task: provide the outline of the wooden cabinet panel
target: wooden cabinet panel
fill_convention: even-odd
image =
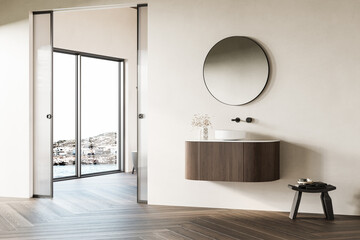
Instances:
[[[186,150],[186,164],[185,175],[186,179],[195,180],[218,181],[256,182],[279,180],[279,149],[280,141],[254,142],[225,142],[187,141],[185,146]]]
[[[271,181],[279,179],[279,142],[254,142],[252,143],[248,142],[244,144],[244,182],[256,182]]]
[[[186,142],[185,149],[185,155],[186,159],[185,166],[186,166],[185,173],[185,178],[187,179],[196,180],[200,180],[200,155],[199,157],[200,151],[200,142]]]
[[[200,180],[225,181],[243,181],[243,144],[241,143],[210,142],[200,142]]]

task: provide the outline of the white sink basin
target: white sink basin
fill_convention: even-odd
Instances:
[[[215,130],[215,139],[220,140],[225,140],[225,141],[245,139],[245,133],[244,131],[232,130]]]

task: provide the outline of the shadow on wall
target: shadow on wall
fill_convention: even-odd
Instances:
[[[360,192],[358,192],[358,193],[354,195],[354,198],[353,203],[356,207],[355,213],[356,215],[360,215]]]
[[[281,209],[284,201],[282,201],[284,198],[291,202],[294,193],[287,188],[287,184],[295,184],[298,178],[305,178],[307,177],[319,181],[327,181],[323,178],[324,174],[323,171],[324,161],[321,154],[313,147],[282,141],[280,142],[280,179],[276,181],[266,182],[248,182],[244,183],[234,182],[214,182],[215,184],[232,189],[235,193],[247,194],[245,195],[251,198],[255,201],[259,202],[263,202],[264,198],[274,199],[271,201],[266,201],[266,205],[272,205]],[[251,133],[247,133],[247,139],[273,139],[273,137]],[[360,200],[360,193],[358,197]]]
[[[280,167],[281,165],[280,173],[280,178],[292,179],[296,180],[299,178],[304,178],[308,177],[314,180],[319,181],[325,181],[323,178],[323,160],[321,154],[317,151],[309,146],[300,145],[292,143],[282,141],[280,147]]]
[[[34,11],[48,10],[61,8],[94,6],[99,5],[105,5],[96,0],[81,1],[67,0],[57,1],[59,0],[45,0],[47,1],[39,0],[1,0],[0,7],[0,26],[12,23],[23,20],[29,18],[29,12]],[[108,0],[106,4],[117,4],[120,2],[116,0]]]
[[[35,10],[39,10],[44,9],[43,4],[47,5],[45,1],[40,1],[42,2],[35,0],[36,1],[19,0],[13,1],[15,0],[2,0],[1,2],[0,13],[0,26],[8,24],[27,19],[29,18],[29,12]],[[38,8],[36,6],[42,6]]]
[[[260,101],[265,98],[266,98],[269,93],[270,93],[272,88],[273,88],[276,78],[276,65],[275,58],[270,50],[265,43],[260,40],[256,38],[252,38],[259,43],[264,50],[267,56],[269,63],[269,72],[268,81],[266,86],[260,95],[255,98],[254,101],[255,102]]]
[[[303,178],[307,177],[316,180],[323,180],[323,160],[321,155],[313,146],[309,146],[292,143],[284,141],[281,141],[280,146],[280,179],[291,179],[296,180],[299,178]],[[257,133],[247,132],[246,135],[246,139],[274,139],[274,137],[266,135],[262,135]]]

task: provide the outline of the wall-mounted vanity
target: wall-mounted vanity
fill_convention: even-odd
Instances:
[[[193,141],[186,141],[186,154],[185,175],[186,179],[193,180],[218,181],[247,182],[261,182],[278,180],[280,168],[279,163],[279,156],[280,140],[242,140],[232,141],[210,140],[202,141],[198,139]]]

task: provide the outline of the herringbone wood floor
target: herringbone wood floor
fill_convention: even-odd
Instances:
[[[213,239],[229,240],[240,239],[321,239],[337,240],[350,239],[360,239],[360,217],[340,216],[335,216],[335,221],[326,221],[322,215],[299,214],[299,218],[293,221],[288,218],[288,213],[236,210],[157,206],[151,206],[136,203],[136,180],[135,175],[121,173],[97,177],[59,182],[55,182],[55,199],[0,199],[0,239],[111,239],[135,239],[139,240],[168,239],[194,239],[198,240]]]

